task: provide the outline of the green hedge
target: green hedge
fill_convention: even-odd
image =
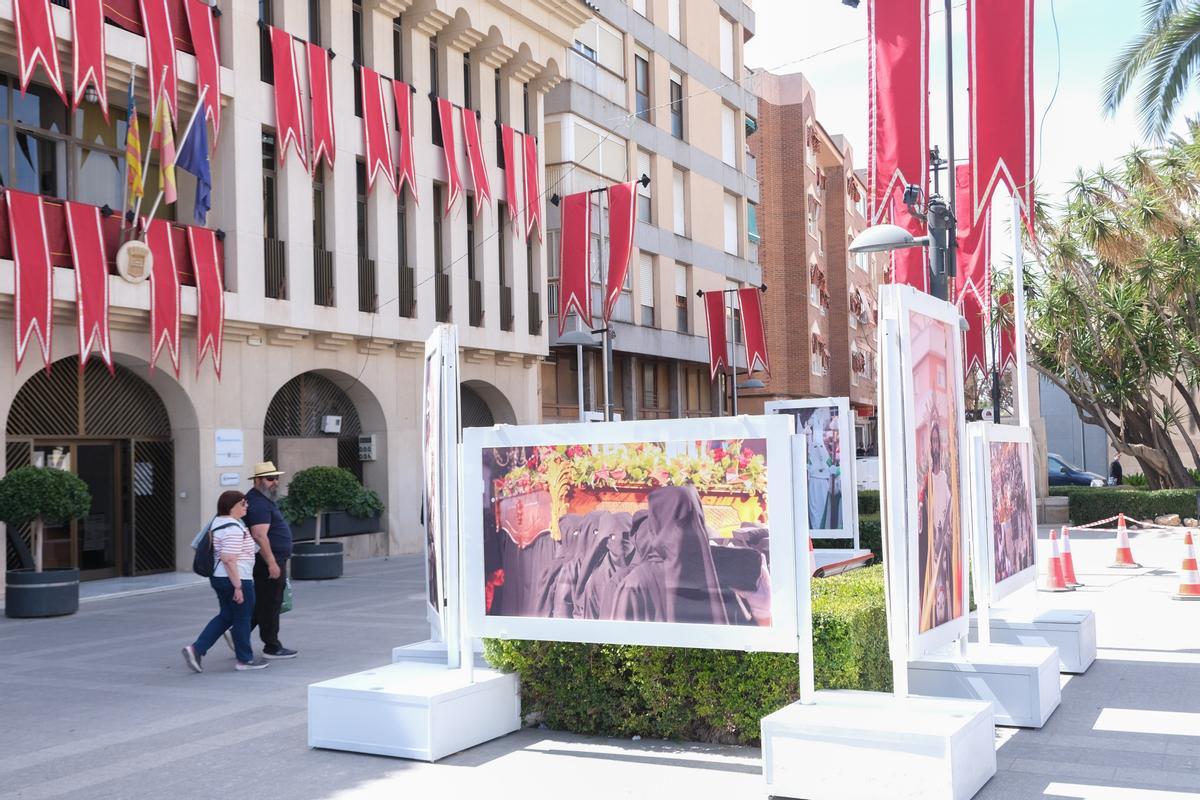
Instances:
[[[756,744],[761,718],[795,700],[798,693],[796,655],[785,653],[750,653],[734,651],[504,640],[485,640],[486,657],[496,668],[521,674],[522,712],[552,728],[591,735],[640,736],[682,740]],[[891,691],[891,667],[887,651],[882,569],[873,567],[813,582],[814,653],[817,687]]]
[[[1108,518],[1121,513],[1136,519],[1150,520],[1157,516],[1174,513],[1184,517],[1193,517],[1197,515],[1197,495],[1200,489],[1176,489],[1145,491],[1127,487],[1050,487],[1051,496],[1066,496],[1069,500],[1069,516],[1072,524],[1082,525]]]
[[[880,494],[879,490],[875,490],[859,489],[857,493],[858,505],[859,516],[880,515]]]
[[[882,536],[880,516],[878,513],[870,515],[859,515],[859,548],[869,549],[877,558],[882,557],[881,540]],[[853,542],[842,539],[816,539],[812,540],[816,549],[840,549],[849,547]]]

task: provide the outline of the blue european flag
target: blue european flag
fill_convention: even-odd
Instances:
[[[179,144],[175,165],[194,175],[197,181],[194,209],[194,218],[198,224],[205,224],[207,214],[211,207],[211,174],[208,150],[206,112],[207,108],[203,106],[196,111],[194,123],[185,140]]]

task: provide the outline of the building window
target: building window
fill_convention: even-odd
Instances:
[[[683,91],[683,78],[679,73],[672,71],[670,85],[670,103],[672,135],[676,138],[682,140],[684,136]]]
[[[314,169],[313,178],[313,245],[316,250],[327,251],[325,189],[324,178],[324,166],[323,164]]]
[[[642,362],[642,407],[648,409],[657,409],[659,405],[658,378],[658,365],[653,362]]]
[[[352,0],[352,54],[354,61],[352,68],[355,77],[354,94],[354,106],[356,116],[362,117],[361,80],[361,70],[356,65],[363,65],[363,13],[361,0]]]
[[[309,34],[308,41],[321,46],[322,29],[321,22],[322,0],[308,0],[308,16]]]
[[[500,127],[504,120],[503,85],[503,80],[500,67],[494,70],[494,88],[495,118],[497,131],[496,140],[496,156],[498,169],[506,169],[503,145],[503,138]]]
[[[276,137],[274,132],[263,128],[262,137],[263,202],[263,232],[266,239],[278,239],[277,216],[276,166],[277,162]]]
[[[637,183],[637,220],[652,225],[652,199],[650,186]],[[639,150],[637,154],[637,179],[643,175],[650,176],[651,166],[650,156],[647,152]]]
[[[668,31],[670,36],[679,41],[683,40],[682,34],[681,13],[681,8],[682,0],[668,0]]]
[[[472,280],[476,279],[475,227],[475,200],[473,194],[467,194],[466,201],[466,242],[467,270],[468,278]]]
[[[641,310],[640,324],[647,327],[653,327],[655,323],[654,280],[653,257],[647,253],[641,253],[639,260],[639,302]]]
[[[429,38],[430,99],[431,105],[431,130],[432,143],[436,146],[443,146],[441,127],[437,101],[440,95],[439,64],[439,58],[437,38],[434,36]]]
[[[472,78],[471,57],[469,52],[463,54],[462,62],[464,94],[463,107],[466,109],[474,110],[472,86]]]
[[[673,171],[673,229],[675,234],[682,236],[687,236],[687,230],[686,177],[684,171],[676,167]]]
[[[258,0],[258,18],[260,25],[260,78],[262,82],[273,83],[273,60],[270,33],[267,27],[273,24],[273,0]]]
[[[724,251],[732,255],[739,255],[740,248],[739,246],[740,240],[738,220],[738,198],[733,195],[726,193],[724,197]]]
[[[403,66],[404,44],[404,34],[402,22],[402,18],[398,16],[393,19],[392,32],[393,66],[393,76],[398,80],[403,81],[405,72]]]
[[[434,184],[432,202],[434,263],[435,273],[439,274],[444,271],[444,252],[442,220],[443,196],[443,187],[439,184]]]
[[[688,333],[690,328],[689,321],[689,302],[690,294],[688,290],[688,267],[684,265],[676,265],[675,272],[675,292],[676,326],[677,331],[681,333]]]
[[[736,153],[737,149],[736,122],[736,113],[734,109],[723,105],[721,112],[722,159],[725,164],[736,167],[737,163]]]
[[[757,205],[753,203],[749,203],[747,207],[747,234],[748,238],[751,243],[757,244],[762,240],[759,231],[757,217]]]
[[[726,77],[734,78],[734,23],[722,14],[719,20],[720,54],[720,70]]]
[[[650,94],[650,80],[648,55],[639,54],[634,55],[635,77],[635,110],[638,117],[647,121],[651,121],[650,110],[651,105]]]
[[[522,86],[523,120],[524,130],[525,133],[536,135],[531,115],[531,100],[529,83],[525,82]]]
[[[368,201],[366,168],[363,161],[359,160],[356,163],[356,201],[357,245],[359,258],[365,258],[369,256],[368,249]]]
[[[629,6],[643,16],[648,18],[647,5],[647,0],[629,0]]]

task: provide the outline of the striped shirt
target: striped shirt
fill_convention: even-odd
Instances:
[[[224,564],[221,560],[222,555],[233,555],[237,557],[238,577],[243,580],[252,580],[255,555],[259,547],[242,521],[225,516],[217,516],[209,526],[212,532],[215,563],[213,577],[229,577]]]

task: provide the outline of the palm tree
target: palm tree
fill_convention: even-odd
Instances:
[[[1155,141],[1163,141],[1181,101],[1193,82],[1200,82],[1200,0],[1146,0],[1144,12],[1144,31],[1129,44],[1113,64],[1106,79],[1102,106],[1108,115],[1114,114],[1127,95],[1136,79],[1141,76],[1142,86],[1138,101],[1140,121],[1145,135]]]

